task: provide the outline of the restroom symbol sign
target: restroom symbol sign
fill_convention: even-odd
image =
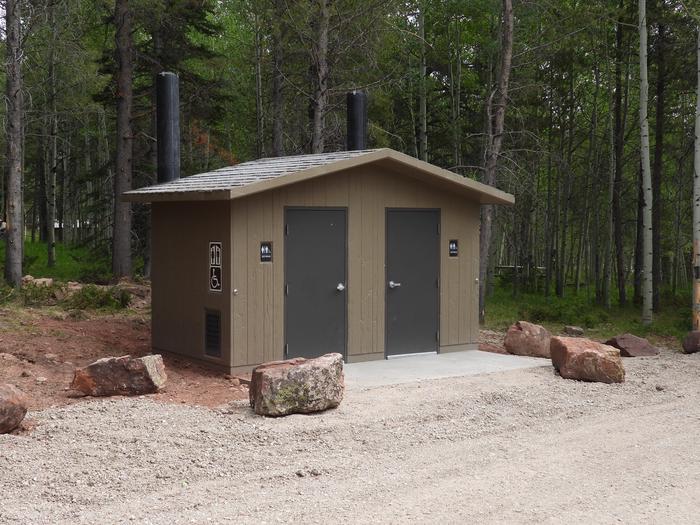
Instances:
[[[260,246],[260,262],[272,262],[272,243],[268,241],[269,242],[262,242]]]
[[[209,242],[209,290],[213,292],[222,292],[223,288],[222,277],[222,242]]]
[[[215,267],[213,266],[221,267],[222,263],[222,242],[209,242],[209,250],[210,266]]]
[[[449,256],[452,257],[457,257],[458,255],[458,240],[450,240],[449,243]]]

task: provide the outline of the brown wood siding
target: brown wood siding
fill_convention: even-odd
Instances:
[[[440,347],[469,344],[478,342],[477,303],[479,205],[463,197],[446,192],[413,178],[373,166],[364,166],[233,201],[232,206],[233,277],[238,293],[233,300],[234,347],[232,367],[245,366],[283,357],[284,335],[284,212],[285,206],[348,207],[348,353],[350,362],[371,354],[383,356],[385,339],[385,208],[441,208]],[[259,249],[261,241],[273,241],[273,263],[260,263]],[[459,239],[459,258],[448,258],[449,239]]]
[[[231,351],[230,306],[232,276],[231,271],[230,202],[194,202],[186,203],[164,202],[152,204],[152,345],[154,349],[177,353],[226,367],[230,366]],[[221,360],[204,355],[204,309],[220,310],[221,314]],[[223,250],[223,291],[219,293],[209,292],[208,282],[209,262],[209,241],[221,241]]]

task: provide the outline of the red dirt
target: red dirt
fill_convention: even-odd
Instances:
[[[74,403],[86,398],[68,389],[76,367],[82,367],[102,357],[127,355],[140,356],[151,353],[149,314],[137,311],[110,315],[92,314],[85,320],[60,319],[61,315],[46,309],[0,309],[0,382],[14,384],[31,397],[31,409]],[[161,401],[213,407],[225,404],[230,401],[249,397],[247,387],[226,378],[223,374],[179,358],[164,356],[168,380],[163,392],[150,396]]]

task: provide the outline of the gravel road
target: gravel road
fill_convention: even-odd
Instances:
[[[699,523],[700,487],[700,355],[687,356],[665,351],[658,357],[625,360],[628,382],[618,385],[589,384],[560,379],[549,367],[349,391],[340,409],[319,415],[266,419],[253,415],[241,401],[217,410],[158,402],[145,398],[95,400],[30,413],[37,426],[27,434],[0,436],[0,523],[266,523],[289,522],[326,523],[410,522],[481,523]]]

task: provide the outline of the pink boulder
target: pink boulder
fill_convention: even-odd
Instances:
[[[624,381],[625,373],[619,350],[613,347],[584,338],[562,337],[552,337],[550,347],[553,366],[563,378],[594,382],[617,383]]]
[[[24,393],[11,384],[0,384],[0,434],[11,432],[18,427],[26,415],[28,402],[27,398]]]
[[[167,378],[163,361],[161,356],[156,354],[138,358],[134,358],[128,355],[116,358],[112,357],[100,359],[84,368],[76,369],[71,388],[91,396],[134,395],[138,395],[155,393],[161,390],[165,383]]]
[[[343,357],[337,353],[330,353],[314,359],[296,358],[291,360],[270,362],[258,366],[253,370],[249,393],[250,403],[256,414],[268,416],[281,416],[294,413],[308,413],[321,411],[338,406],[342,400],[344,391]]]
[[[479,343],[478,348],[480,351],[501,354],[509,354],[503,347],[490,343]]]
[[[684,353],[689,354],[696,353],[700,351],[700,331],[690,331],[684,339],[682,344]]]
[[[628,333],[622,335],[616,336],[606,341],[605,344],[613,347],[619,349],[622,357],[631,357],[654,356],[659,355],[659,349],[650,344],[648,340]]]
[[[508,353],[516,355],[549,358],[550,356],[550,344],[551,334],[544,327],[524,321],[519,321],[510,327],[505,337],[504,346]]]

